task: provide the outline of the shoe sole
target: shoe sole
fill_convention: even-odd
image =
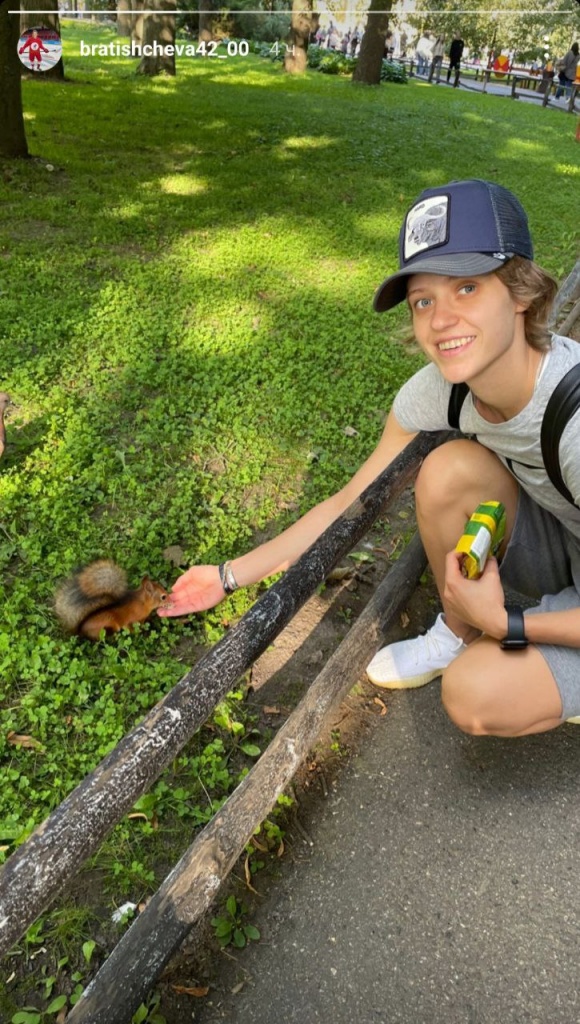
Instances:
[[[437,677],[441,676],[443,669],[436,670],[413,677],[410,677],[404,680],[386,681],[374,678],[372,674],[367,671],[367,677],[376,686],[389,689],[398,689],[417,688],[427,684]]]

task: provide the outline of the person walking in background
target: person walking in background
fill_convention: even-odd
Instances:
[[[579,46],[576,41],[571,47],[564,57],[558,64],[558,73],[559,85],[557,89],[555,98],[558,99],[563,95],[570,96],[571,87],[575,80],[578,61],[579,50]]]
[[[417,75],[425,75],[427,72],[427,68],[431,60],[433,42],[429,33],[421,36],[416,46],[417,68]]]
[[[461,38],[455,37],[452,41],[449,54],[449,65],[447,73],[447,83],[449,83],[452,69],[455,70],[455,76],[454,87],[458,86],[459,82],[460,64],[464,48],[464,42]]]
[[[432,53],[432,59],[428,79],[431,83],[436,69],[436,84],[438,84],[440,80],[441,67],[445,49],[445,35],[438,35],[433,46]]]

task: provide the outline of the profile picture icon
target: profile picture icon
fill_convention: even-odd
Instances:
[[[62,54],[62,43],[59,35],[55,30],[42,27],[27,29],[19,39],[17,48],[20,60],[27,69],[33,71],[48,71],[57,64]]]

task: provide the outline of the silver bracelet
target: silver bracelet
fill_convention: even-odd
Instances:
[[[226,561],[218,566],[218,570],[221,584],[226,594],[230,594],[239,589],[239,585],[236,581],[230,561]]]

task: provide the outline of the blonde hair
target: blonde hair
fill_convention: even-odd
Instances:
[[[515,256],[494,273],[510,292],[513,301],[527,305],[524,314],[525,335],[528,343],[532,348],[542,350],[549,347],[551,336],[548,326],[548,319],[552,305],[558,289],[557,282],[545,271],[531,260],[520,256]]]

